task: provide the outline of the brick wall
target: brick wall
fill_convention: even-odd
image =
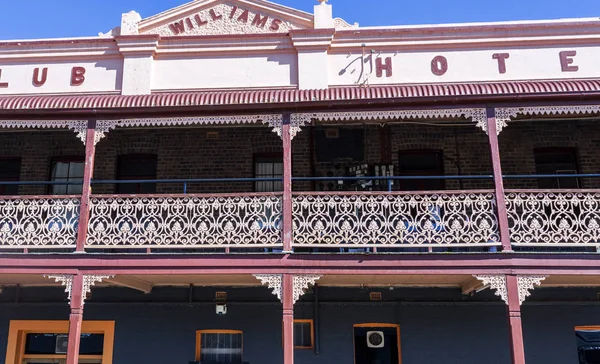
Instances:
[[[118,155],[138,153],[157,155],[158,179],[215,178],[250,178],[254,176],[253,156],[258,153],[282,155],[281,139],[265,126],[250,127],[218,127],[125,129],[113,130],[97,146],[95,173],[95,180],[111,180],[116,178]],[[379,125],[345,127],[362,129],[364,133],[363,157],[360,161],[344,158],[325,162],[316,160],[313,136],[316,128],[307,126],[293,139],[293,176],[327,176],[332,173],[344,174],[348,166],[366,163],[371,165],[393,163],[397,171],[399,150],[432,149],[442,150],[444,157],[444,170],[446,175],[488,175],[492,173],[487,135],[474,126],[430,126],[404,123],[383,127]],[[504,174],[535,174],[534,148],[549,147],[577,147],[581,173],[600,173],[600,132],[593,121],[519,121],[511,123],[501,134],[499,140]],[[84,146],[72,131],[45,130],[41,131],[3,131],[0,135],[0,157],[21,157],[21,181],[45,181],[49,179],[51,158],[66,156],[84,156]],[[253,183],[211,183],[188,185],[188,193],[234,192],[253,191]],[[446,189],[493,188],[491,181],[478,180],[446,181]],[[537,188],[537,180],[509,180],[505,182],[507,188]],[[160,184],[156,191],[160,193],[182,193],[182,184]],[[21,194],[45,194],[49,188],[41,186],[21,186]],[[95,185],[93,193],[115,193],[115,185]],[[295,182],[294,191],[310,190],[314,184],[307,182]],[[584,179],[583,188],[600,187],[599,179]],[[218,132],[217,138],[208,138],[208,132]]]

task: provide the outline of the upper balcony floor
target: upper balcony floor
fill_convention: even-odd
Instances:
[[[82,250],[92,253],[170,253],[359,252],[378,253],[401,252],[492,252],[504,250],[566,252],[595,252],[600,243],[600,136],[596,114],[572,116],[520,115],[509,120],[499,135],[484,132],[466,115],[424,118],[351,119],[313,118],[303,126],[276,127],[259,124],[236,125],[188,122],[149,126],[141,122],[104,129],[100,122],[91,122],[78,134],[84,145],[69,128],[43,129],[37,124],[37,129],[2,128],[0,136],[0,252],[41,252]],[[496,123],[491,114],[486,121]]]

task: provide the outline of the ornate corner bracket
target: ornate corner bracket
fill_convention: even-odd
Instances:
[[[315,284],[316,281],[321,278],[321,276],[313,275],[293,275],[293,301],[294,303],[304,294],[306,289]],[[258,274],[253,276],[260,281],[262,285],[266,285],[279,300],[282,301],[282,280],[283,276],[281,274],[269,275],[260,275]]]
[[[97,145],[102,139],[106,137],[106,135],[110,130],[115,129],[118,124],[118,120],[98,120],[96,124],[95,132],[94,145]]]
[[[84,304],[88,294],[91,292],[91,288],[97,283],[101,282],[106,279],[112,278],[112,275],[83,275],[82,305]],[[44,277],[55,280],[55,282],[60,282],[65,288],[65,292],[67,292],[69,304],[71,303],[74,275],[45,275]]]
[[[507,305],[508,303],[506,275],[474,275],[474,277],[490,288],[495,290],[495,294],[501,298]],[[520,306],[531,294],[531,290],[540,285],[543,280],[547,278],[547,276],[535,275],[517,275],[519,302]]]
[[[294,275],[293,280],[293,301],[294,303],[306,292],[304,291],[310,287],[308,286],[313,286],[317,280],[321,278],[321,276],[315,275]]]
[[[519,295],[519,302],[520,306],[531,294],[530,290],[534,290],[535,286],[540,286],[542,281],[546,279],[549,276],[535,275],[527,275],[523,276],[517,276]]]
[[[272,294],[276,296],[282,302],[282,274],[268,275],[257,275],[259,274],[253,276],[260,281],[262,285],[267,285],[268,288],[272,290]]]
[[[501,298],[506,304],[508,304],[506,275],[473,275],[476,279],[482,282],[484,286],[488,286],[492,289],[495,290],[495,294]]]

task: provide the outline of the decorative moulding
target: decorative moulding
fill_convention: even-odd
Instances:
[[[81,304],[83,305],[87,296],[91,291],[92,286],[93,286],[97,283],[101,282],[105,279],[108,279],[114,277],[111,275],[83,275],[83,281],[82,300]],[[67,292],[69,304],[71,303],[74,275],[46,275],[45,277],[50,279],[54,279],[56,282],[60,282],[65,288],[65,292]]]
[[[474,277],[482,282],[485,286],[489,286],[490,288],[495,290],[495,294],[501,298],[507,305],[508,304],[506,275],[474,275]],[[520,306],[531,294],[531,290],[540,285],[543,280],[547,278],[547,276],[537,275],[519,275],[517,277],[519,300]]]
[[[558,106],[554,105],[552,106],[518,107],[502,108],[496,108],[495,110],[498,133],[500,133],[504,127],[506,127],[508,122],[509,122],[520,114],[523,115],[575,115],[600,113],[600,105],[585,105],[563,106]]]

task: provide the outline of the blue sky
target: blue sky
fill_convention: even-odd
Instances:
[[[351,23],[358,22],[363,26],[382,25],[433,24],[440,23],[550,19],[581,17],[600,17],[600,0],[415,0],[329,0],[334,8],[334,16],[343,18]],[[4,4],[0,10],[0,39],[19,39],[88,36],[94,36],[101,32],[105,32],[120,24],[121,13],[136,9],[144,18],[187,2],[184,0],[102,0],[98,1],[82,0],[1,0]],[[310,12],[317,0],[276,0],[281,4]]]

